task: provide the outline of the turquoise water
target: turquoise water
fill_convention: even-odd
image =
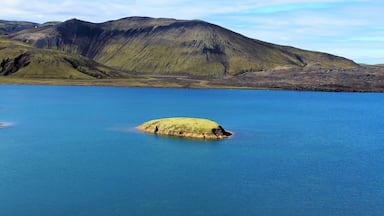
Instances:
[[[89,87],[0,85],[0,122],[8,122],[10,126],[0,129],[0,216],[58,216],[177,215],[306,215],[366,215],[378,216],[384,214],[384,94],[233,90],[210,90]],[[232,138],[220,141],[202,141],[152,136],[134,131],[134,127],[150,119],[172,116],[186,116],[208,118],[221,123],[225,129],[236,132]]]

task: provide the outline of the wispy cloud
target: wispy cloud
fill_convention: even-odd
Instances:
[[[304,4],[299,6],[295,3],[288,7],[286,3],[279,5],[271,4],[271,5],[235,12],[232,14],[218,18],[213,15],[210,19],[218,21],[220,25],[228,26],[236,31],[240,32],[251,37],[275,43],[296,46],[301,48],[326,52],[351,58],[358,62],[377,63],[384,58],[384,43],[382,43],[383,36],[384,16],[382,12],[384,8],[384,3],[379,2],[357,1],[336,1],[320,2],[320,1],[311,5]]]

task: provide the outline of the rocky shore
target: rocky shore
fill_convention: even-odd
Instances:
[[[140,131],[157,135],[171,136],[187,138],[200,139],[213,140],[224,139],[229,137],[233,134],[227,131],[221,126],[217,123],[208,119],[194,118],[178,117],[180,118],[169,118],[157,119],[145,122],[137,127]]]

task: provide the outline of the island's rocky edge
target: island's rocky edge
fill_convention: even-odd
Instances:
[[[176,117],[174,118],[169,118],[157,119],[146,122],[136,127],[141,131],[157,135],[173,136],[187,138],[200,139],[213,140],[222,139],[230,137],[232,133],[227,131],[221,126],[217,123],[213,121],[206,119],[197,118],[181,117]]]

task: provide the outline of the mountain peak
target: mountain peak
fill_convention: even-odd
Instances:
[[[245,71],[259,71],[280,68],[294,68],[298,69],[312,65],[320,67],[357,67],[355,63],[349,60],[328,54],[307,51],[289,47],[281,46],[249,38],[219,26],[199,20],[181,20],[165,18],[156,18],[135,16],[99,23],[92,23],[76,19],[72,19],[56,25],[19,34],[15,39],[26,41],[37,47],[64,50],[69,53],[78,54],[90,58],[108,66],[118,68],[122,70],[146,73],[176,74],[178,73],[198,75],[226,75],[243,73]],[[23,37],[34,39],[23,40]]]

